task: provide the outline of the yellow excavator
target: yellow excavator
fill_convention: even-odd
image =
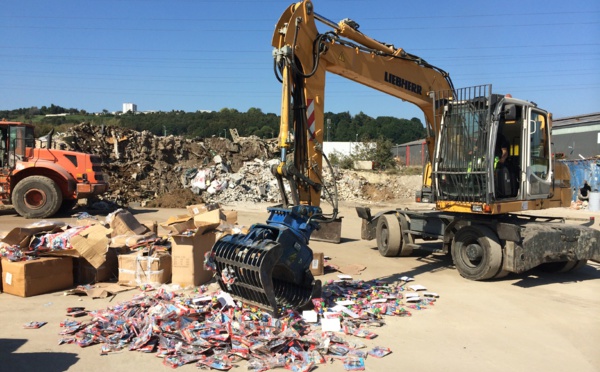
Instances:
[[[551,145],[551,115],[532,102],[492,93],[491,85],[455,89],[448,73],[393,45],[375,40],[360,32],[358,23],[348,19],[336,23],[316,13],[312,1],[306,0],[289,6],[278,20],[272,40],[275,72],[282,85],[280,136],[281,162],[271,170],[279,183],[283,201],[281,206],[269,208],[270,216],[266,224],[254,224],[248,234],[226,236],[213,245],[212,256],[221,288],[241,300],[277,313],[285,306],[302,307],[320,293],[320,282],[314,279],[309,269],[313,254],[308,245],[312,232],[337,218],[337,197],[335,187],[324,181],[323,158],[330,165],[322,151],[324,128],[325,82],[327,73],[333,73],[416,105],[424,112],[431,169],[425,176],[437,207],[431,211],[412,211],[399,208],[372,215],[368,208],[357,208],[358,215],[363,219],[362,239],[376,239],[379,252],[385,256],[409,255],[417,246],[416,240],[443,240],[443,251],[451,254],[458,272],[472,281],[499,278],[511,272],[519,273],[540,265],[555,271],[566,271],[581,267],[589,259],[600,259],[600,232],[586,226],[565,224],[561,218],[535,216],[521,212],[569,205],[571,199],[568,169],[553,161]],[[327,215],[319,208],[322,196],[333,204],[333,212]],[[329,29],[325,32],[318,31],[317,22]]]

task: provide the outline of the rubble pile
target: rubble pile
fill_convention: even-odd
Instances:
[[[413,199],[416,191],[420,189],[422,183],[422,179],[420,175],[390,175],[380,174],[368,179],[361,173],[353,171],[344,171],[342,176],[336,176],[339,199],[347,201],[383,201],[403,199]]]
[[[106,199],[125,205],[131,202],[144,202],[168,193],[175,193],[185,187],[182,183],[182,178],[191,170],[217,166],[231,172],[237,172],[244,162],[251,160],[273,158],[274,145],[255,137],[240,137],[238,144],[224,138],[187,139],[177,136],[158,137],[147,131],[140,132],[124,128],[99,126],[84,123],[70,128],[64,138],[64,142],[76,151],[96,154],[102,157],[105,167],[105,171],[109,174],[110,192]]]
[[[272,140],[262,140],[257,137],[239,137],[235,143],[225,138],[186,139],[176,136],[156,136],[147,131],[140,132],[123,128],[98,126],[84,123],[70,129],[61,140],[73,150],[100,155],[109,176],[110,192],[103,198],[123,206],[133,202],[152,207],[183,207],[187,204],[206,202],[218,202],[224,204],[239,202],[281,202],[277,182],[269,169],[278,162],[276,141]],[[399,176],[379,174],[379,179],[367,179],[358,172],[335,169],[339,200],[354,201],[383,201],[395,199],[412,198],[420,185],[420,176]],[[332,178],[326,168],[324,178],[328,184]]]

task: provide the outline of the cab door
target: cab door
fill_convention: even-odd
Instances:
[[[526,155],[524,159],[526,182],[526,199],[535,199],[546,198],[550,195],[553,174],[550,145],[550,127],[547,112],[531,107],[527,110],[527,118],[525,128],[527,135],[523,136],[523,146],[526,150]]]

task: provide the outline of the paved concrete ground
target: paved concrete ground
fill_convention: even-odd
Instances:
[[[390,347],[393,353],[383,359],[367,358],[366,371],[579,371],[600,371],[600,315],[600,265],[591,263],[578,272],[560,275],[535,271],[486,282],[472,282],[460,277],[448,256],[420,251],[410,257],[386,258],[379,255],[373,241],[360,241],[360,221],[352,209],[343,207],[343,242],[337,245],[319,242],[311,242],[312,250],[324,252],[337,265],[359,263],[368,267],[358,278],[368,279],[379,278],[386,279],[406,275],[414,277],[416,282],[441,295],[436,304],[427,310],[414,311],[412,317],[387,317],[387,325],[373,330],[380,336],[366,342],[369,347],[378,345]],[[118,294],[114,299],[91,299],[87,297],[64,296],[61,292],[26,298],[0,294],[0,371],[109,371],[162,370],[167,368],[152,354],[125,351],[118,354],[101,356],[99,345],[83,348],[73,345],[58,345],[59,322],[64,319],[65,309],[70,306],[84,306],[88,309],[101,309],[131,298],[137,290]],[[266,216],[264,204],[239,206],[241,223],[264,222]],[[163,221],[172,215],[186,213],[182,210],[140,210],[137,218]],[[7,211],[0,214],[0,226],[5,230],[31,222],[22,219]],[[595,214],[582,211],[554,210],[546,213],[577,218],[570,222],[579,223]],[[21,325],[31,321],[48,321],[47,325],[37,330],[23,329]],[[342,363],[337,361],[332,364],[318,367],[318,371],[344,371]],[[181,367],[184,372],[195,370],[195,365]],[[337,274],[331,273],[321,278],[326,280],[335,278]],[[427,248],[434,248],[436,243],[426,243]],[[247,370],[243,362],[239,368]]]

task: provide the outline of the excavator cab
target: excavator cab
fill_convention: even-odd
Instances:
[[[548,198],[551,194],[553,167],[549,142],[550,134],[549,114],[532,103],[507,96],[492,94],[491,85],[455,89],[451,92],[437,92],[435,100],[439,108],[437,113],[440,117],[440,133],[437,139],[433,175],[439,209],[469,212],[494,212],[496,204],[511,202],[515,211],[523,206],[522,201]],[[499,213],[507,209],[496,208]]]

